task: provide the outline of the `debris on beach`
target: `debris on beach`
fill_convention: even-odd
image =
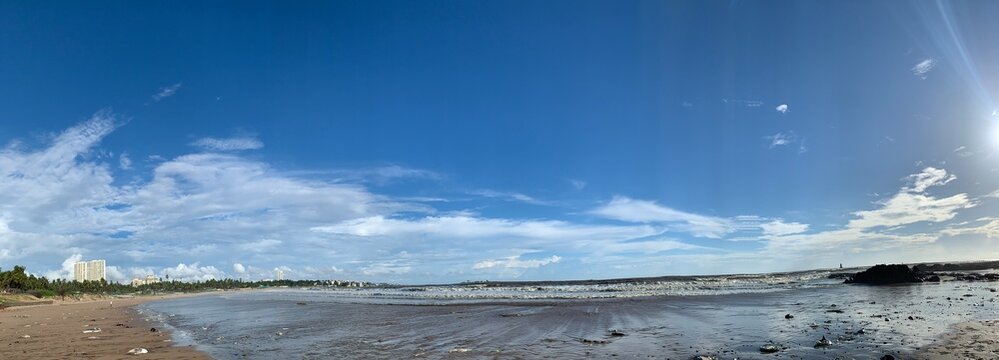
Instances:
[[[821,347],[826,347],[832,345],[832,342],[829,340],[824,336],[822,336],[822,338],[816,343],[814,347],[818,348]]]
[[[97,327],[83,330],[83,333],[98,333],[102,331],[100,328],[95,328]]]
[[[449,349],[449,353],[463,353],[471,351],[470,349],[466,348],[454,348],[450,350]]]
[[[610,336],[618,337],[622,337],[627,335],[626,334],[617,330],[610,330],[609,333]]]
[[[137,355],[144,354],[148,353],[148,350],[144,348],[134,348],[130,350],[125,354],[132,355]]]
[[[31,336],[26,334],[24,335],[22,335],[21,338],[30,338]]]

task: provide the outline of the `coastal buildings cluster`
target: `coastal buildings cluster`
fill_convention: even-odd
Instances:
[[[145,275],[145,278],[140,278],[136,277],[132,279],[131,284],[133,286],[147,285],[152,284],[159,283],[160,279],[154,275]]]

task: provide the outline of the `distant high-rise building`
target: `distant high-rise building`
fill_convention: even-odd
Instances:
[[[93,281],[99,281],[105,278],[105,271],[106,269],[105,264],[105,260],[92,260],[87,263],[87,279]]]
[[[78,262],[74,264],[74,273],[73,280],[81,282],[87,279],[87,262]]]
[[[276,276],[276,280],[284,280],[284,271],[281,269],[277,269],[275,270]]]
[[[99,281],[106,278],[106,272],[105,260],[93,260],[86,262],[78,262],[74,264],[74,270],[73,279],[76,281]]]

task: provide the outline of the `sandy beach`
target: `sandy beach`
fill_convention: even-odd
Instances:
[[[149,296],[82,301],[56,301],[52,304],[5,308],[0,311],[0,337],[3,341],[0,359],[127,359],[136,357],[126,354],[132,348],[145,348],[149,352],[138,356],[143,359],[210,359],[210,357],[190,347],[174,346],[169,333],[157,329],[151,332],[152,325],[146,321],[135,311],[134,306],[145,302],[192,295],[169,295],[165,296]],[[99,332],[83,332],[100,328]]]

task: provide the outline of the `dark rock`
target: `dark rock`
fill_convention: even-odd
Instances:
[[[154,327],[150,329],[150,332],[157,332],[157,329]]]
[[[844,311],[840,309],[830,309],[825,312],[829,313],[844,313]]]
[[[887,355],[887,354],[880,358],[880,360],[895,360],[895,357],[891,355]]]
[[[609,336],[620,337],[626,336],[626,334],[622,332],[615,330],[611,330],[609,334],[611,335]]]
[[[818,348],[821,347],[826,347],[832,345],[832,342],[829,340],[824,337],[826,336],[822,336],[822,338],[816,343],[814,347]]]
[[[928,282],[940,282],[941,280],[939,276],[935,275],[931,275],[929,276],[924,278],[923,281]]]
[[[793,319],[794,317],[794,316],[788,313],[788,314],[785,315],[785,319]]]
[[[908,319],[909,320],[914,320],[913,316],[909,316]]]
[[[890,265],[880,264],[861,272],[857,273],[852,277],[846,280],[845,283],[852,283],[876,285],[880,285],[906,283],[917,283],[922,282],[919,276],[906,265],[898,264]]]

